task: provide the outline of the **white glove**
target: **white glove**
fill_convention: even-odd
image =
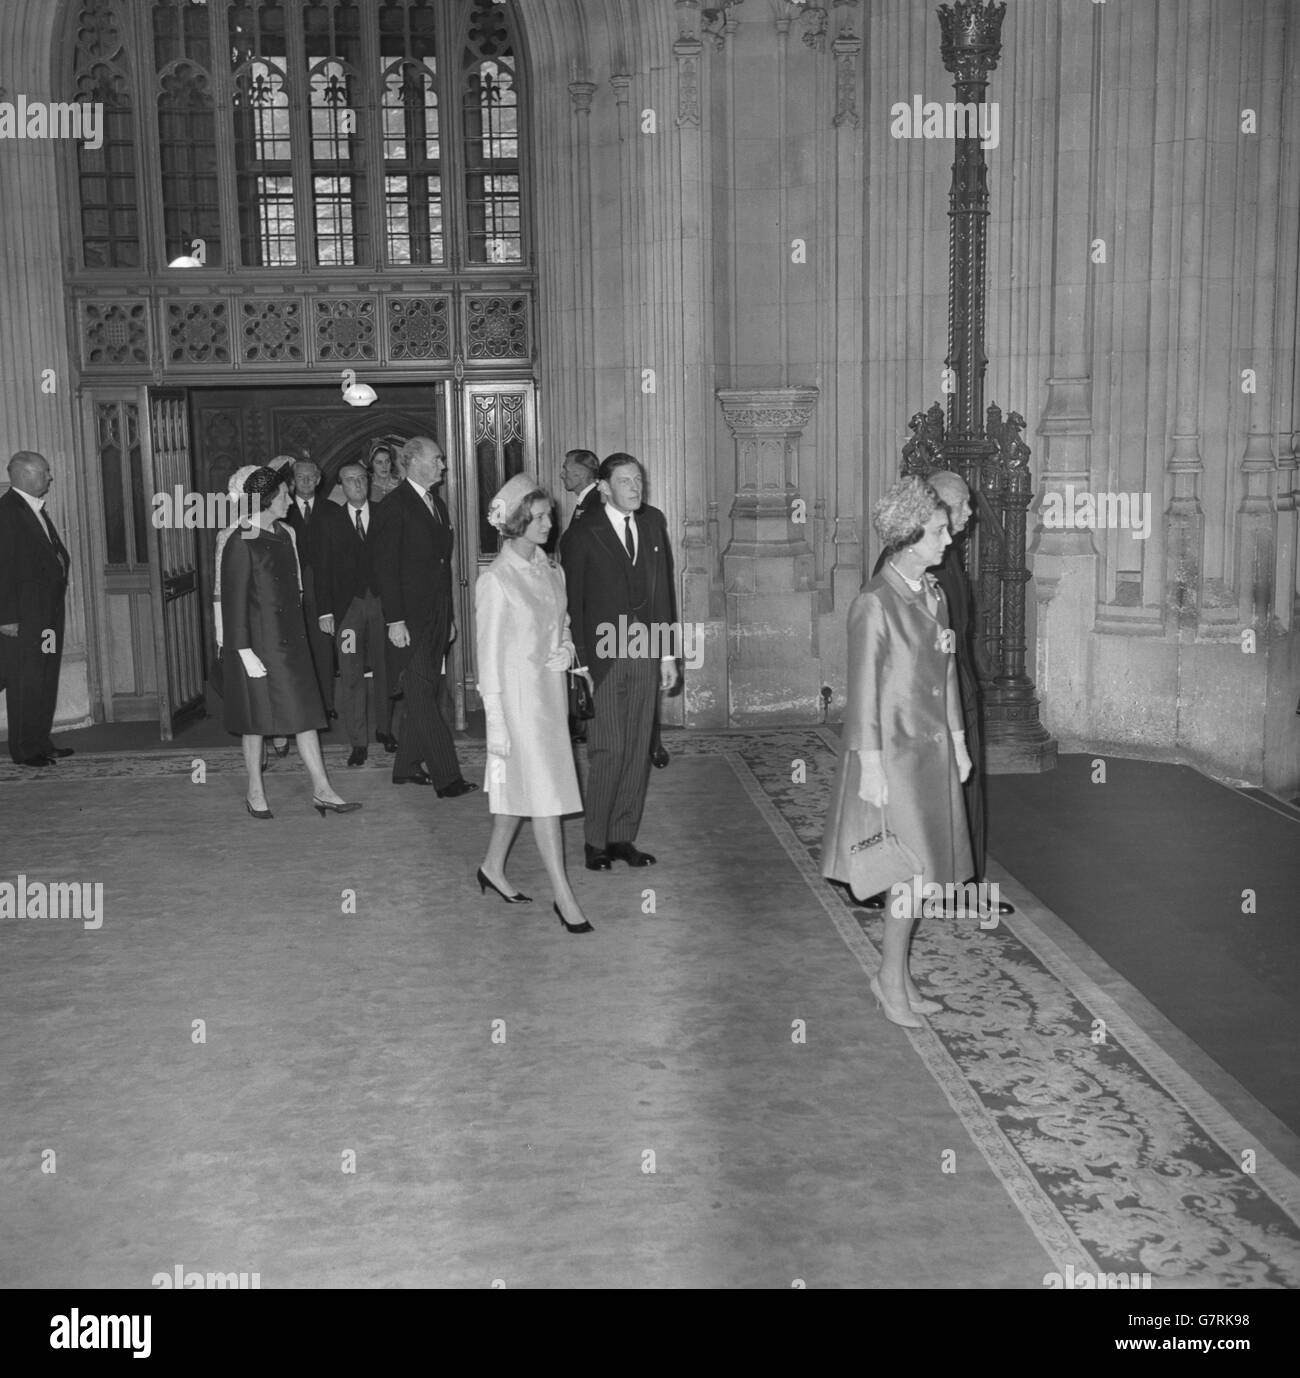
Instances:
[[[568,670],[573,663],[573,648],[572,643],[567,643],[552,651],[545,661],[545,668],[550,671],[563,672]]]
[[[858,750],[860,770],[859,798],[876,807],[881,807],[888,802],[888,788],[883,769],[881,752],[873,750]]]
[[[500,694],[485,694],[483,698],[485,712],[487,733],[487,750],[490,755],[506,759],[511,753],[511,743]]]
[[[245,671],[250,679],[259,679],[267,676],[267,671],[265,666],[258,656],[249,648],[240,648],[238,653],[244,666]]]
[[[213,604],[214,618],[215,639],[218,650],[221,650],[223,643],[223,628],[222,609],[219,601]]]
[[[959,773],[959,779],[963,784],[967,781],[973,768],[973,763],[966,746],[966,735],[964,731],[951,732],[954,752]]]

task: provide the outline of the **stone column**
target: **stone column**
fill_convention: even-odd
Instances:
[[[712,157],[708,134],[711,78],[700,33],[698,5],[677,3],[678,33],[673,46],[678,78],[677,149],[681,202],[680,227],[680,290],[685,358],[681,432],[685,457],[683,530],[676,555],[681,586],[680,621],[692,629],[692,641],[685,646],[688,660],[681,697],[663,702],[664,720],[698,728],[726,728],[726,635],[725,608],[716,574],[716,545],[710,545],[710,513],[716,511],[714,465],[710,462],[714,424],[710,381],[713,367]],[[726,42],[726,17],[722,30],[711,35],[715,52]]]
[[[0,492],[9,488],[5,466],[13,452],[28,448],[47,457],[55,478],[48,499],[51,517],[71,555],[70,583],[66,601],[65,641],[55,719],[56,729],[89,725],[99,693],[98,678],[88,658],[88,644],[96,637],[96,603],[90,591],[103,576],[98,517],[87,509],[92,488],[78,459],[86,452],[80,440],[81,421],[76,395],[78,382],[68,344],[60,227],[66,218],[60,202],[61,160],[71,152],[53,139],[6,139],[0,147],[0,204],[5,207],[4,233],[0,237],[0,280],[3,284],[0,336]],[[52,89],[49,79],[52,33],[59,6],[26,4],[0,6],[1,99],[43,101],[68,98],[68,91]],[[6,725],[6,697],[0,699],[0,726]]]
[[[1251,209],[1255,233],[1253,260],[1254,310],[1250,346],[1242,365],[1251,371],[1254,391],[1246,394],[1249,418],[1248,436],[1240,465],[1243,489],[1234,524],[1235,580],[1240,627],[1254,627],[1261,636],[1274,610],[1274,579],[1277,518],[1274,509],[1274,492],[1277,470],[1273,439],[1273,403],[1278,355],[1275,347],[1278,253],[1280,199],[1282,139],[1282,48],[1271,30],[1263,37],[1262,70],[1258,88],[1258,195]],[[1275,22],[1285,22],[1274,6],[1268,17]]]
[[[1210,45],[1210,18],[1208,0],[1189,0],[1186,80],[1182,95],[1185,135],[1179,146],[1180,213],[1177,224],[1181,237],[1178,277],[1175,377],[1176,413],[1166,470],[1172,481],[1172,496],[1166,512],[1166,596],[1172,622],[1194,638],[1201,594],[1205,517],[1200,501],[1200,484],[1204,471],[1199,435],[1200,371],[1205,248],[1205,212],[1208,164],[1207,117],[1211,69],[1216,60]]]
[[[733,539],[722,557],[728,616],[730,721],[735,725],[797,720],[816,721],[820,716],[820,670],[814,649],[817,595],[813,555],[804,534],[809,511],[799,486],[799,444],[819,398],[814,386],[744,390],[719,390],[717,395],[735,446],[736,478],[732,516]]]
[[[1046,399],[1038,429],[1042,496],[1052,510],[1066,504],[1067,488],[1078,494],[1090,490],[1093,436],[1092,323],[1097,278],[1089,261],[1088,242],[1093,236],[1094,181],[1089,167],[1101,114],[1092,80],[1106,16],[1096,7],[1062,8],[1047,79],[1059,89],[1059,116],[1054,127],[1041,130],[1042,145],[1052,160],[1049,186],[1059,210],[1050,225],[1051,356]],[[1035,678],[1055,724],[1067,739],[1087,736],[1091,718],[1088,646],[1096,614],[1097,551],[1091,529],[1042,525],[1041,513],[1030,550],[1038,603]]]

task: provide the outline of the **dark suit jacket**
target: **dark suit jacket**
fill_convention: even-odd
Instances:
[[[560,539],[561,550],[564,541],[580,522],[594,513],[599,514],[603,506],[603,500],[601,496],[598,484],[593,484],[579,503],[577,504],[563,535]]]
[[[955,542],[944,551],[944,557],[934,575],[945,595],[951,627],[955,635],[958,676],[966,724],[968,748],[976,760],[981,720],[981,690],[974,642],[975,624],[973,593],[962,562],[959,546]]]
[[[332,513],[327,515],[317,548],[317,583],[321,614],[332,613],[338,624],[346,614],[354,598],[363,598],[367,592],[378,591],[374,571],[374,546],[378,508],[374,503],[370,505],[366,541],[362,540],[356,533],[354,511],[350,504],[340,507],[330,502]]]
[[[61,652],[64,607],[67,579],[59,555],[60,550],[67,562],[67,551],[60,539],[57,548],[51,543],[43,523],[20,493],[10,488],[0,498],[0,624],[19,624],[18,642],[23,645],[38,644],[45,629],[55,629]]]
[[[389,647],[390,686],[396,686],[400,675],[415,659],[423,672],[436,675],[453,634],[453,557],[454,537],[446,506],[437,494],[432,495],[442,521],[436,519],[410,482],[404,482],[377,506],[372,505],[372,557],[385,623],[404,621],[413,641],[408,648]]]
[[[338,504],[332,503],[320,488],[312,499],[312,515],[309,523],[304,521],[296,498],[292,498],[285,519],[294,531],[300,564],[305,569],[315,567],[323,533],[330,520],[330,509],[337,509]]]
[[[597,686],[610,668],[610,660],[596,655],[602,623],[618,628],[620,616],[628,616],[633,609],[632,567],[625,550],[603,512],[590,511],[582,520],[571,524],[561,548],[561,561],[565,572],[572,634],[577,650],[578,664],[588,666]],[[647,624],[659,624],[664,633],[675,618],[672,562],[664,514],[655,508],[644,504],[635,514],[641,555],[644,562],[648,596],[641,615]]]

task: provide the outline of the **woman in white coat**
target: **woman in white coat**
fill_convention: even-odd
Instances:
[[[560,817],[583,811],[568,728],[568,698],[565,673],[574,663],[563,570],[542,551],[552,526],[552,500],[530,475],[518,475],[508,481],[489,505],[488,522],[502,534],[502,551],[478,580],[476,590],[478,685],[485,706],[488,751],[485,786],[494,820],[489,847],[477,874],[482,895],[490,885],[507,903],[525,903],[530,898],[514,890],[505,877],[506,859],[523,817],[532,817],[536,840],[553,887],[555,912],[568,932],[592,932],[570,886],[564,864]]]

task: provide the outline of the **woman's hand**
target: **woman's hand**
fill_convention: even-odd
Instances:
[[[505,759],[511,755],[511,742],[507,726],[500,694],[483,694],[487,734],[487,750],[490,755]]]
[[[241,648],[238,652],[247,675],[251,679],[259,679],[267,676],[267,671],[265,665],[255,653],[249,648]]]
[[[545,668],[550,671],[561,672],[567,671],[572,663],[572,647],[568,645],[562,645],[550,653],[545,662]]]
[[[860,780],[858,794],[860,799],[875,807],[883,807],[888,801],[888,788],[881,761],[881,753],[877,751],[859,751]]]
[[[966,735],[964,731],[959,731],[951,734],[956,762],[958,769],[960,782],[965,783],[969,778],[973,768],[973,763],[966,746]]]

